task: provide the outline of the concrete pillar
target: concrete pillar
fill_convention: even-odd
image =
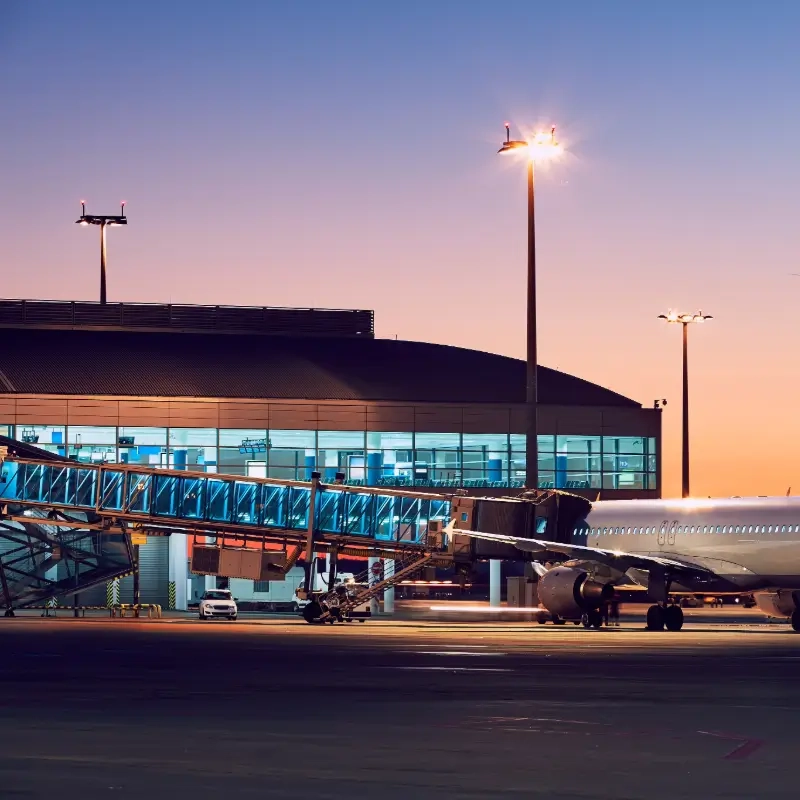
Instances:
[[[375,557],[369,557],[368,562],[369,578],[368,576],[369,585],[371,586],[380,581],[380,576],[373,575],[372,569],[374,564],[380,564],[380,559]],[[372,615],[377,615],[379,612],[379,600],[377,596],[370,601],[370,611]]]
[[[188,611],[188,606],[187,586],[188,572],[187,539],[185,534],[173,533],[169,538],[169,582],[175,586],[175,610]]]
[[[217,576],[213,575],[203,575],[203,585],[204,591],[213,590],[217,588]],[[206,543],[210,545],[216,543],[215,537],[205,537]]]
[[[384,614],[394,614],[395,586],[384,590]],[[395,561],[392,559],[386,559],[384,562],[384,577],[393,577],[395,570]]]
[[[500,607],[501,603],[501,592],[502,572],[501,568],[502,560],[492,559],[490,562],[489,589],[490,607]]]

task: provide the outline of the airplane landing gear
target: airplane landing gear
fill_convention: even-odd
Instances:
[[[675,632],[680,631],[683,626],[684,620],[684,615],[682,609],[677,605],[672,605],[664,608],[664,621],[666,629],[669,631]]]
[[[646,625],[646,629],[654,631],[657,630],[663,630],[665,625],[665,609],[659,605],[653,605],[647,610]]]
[[[674,632],[680,631],[684,623],[684,615],[682,609],[677,605],[662,606],[660,605],[653,605],[648,609],[646,621],[646,626],[647,630],[662,630],[666,627],[667,630]]]
[[[800,632],[800,609],[796,609],[793,613],[791,617],[791,626],[795,632]]]
[[[585,628],[592,628],[601,629],[603,620],[600,610],[596,610],[591,610],[585,613],[582,618],[582,623]]]

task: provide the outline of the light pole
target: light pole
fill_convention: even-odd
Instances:
[[[506,139],[497,153],[505,155],[524,155],[527,162],[527,192],[528,204],[527,223],[528,237],[527,260],[527,339],[526,359],[527,363],[526,382],[526,487],[529,491],[538,489],[537,350],[536,262],[535,227],[534,162],[548,160],[561,153],[561,147],[555,139],[555,126],[547,132],[536,133],[528,140],[510,140],[510,123],[505,123]]]
[[[85,211],[85,201],[81,201],[82,211],[81,217],[75,222],[83,226],[96,225],[100,226],[100,304],[106,304],[106,226],[127,225],[127,219],[125,215],[125,202],[121,202],[121,214],[112,216],[104,215],[100,216],[96,215],[87,215]]]
[[[682,351],[683,355],[682,364],[682,376],[683,380],[682,397],[682,498],[690,497],[690,471],[689,448],[689,407],[688,384],[688,326],[693,323],[701,323],[714,317],[707,315],[703,315],[701,311],[696,314],[684,314],[671,311],[667,315],[662,314],[657,318],[665,320],[669,323],[678,323],[682,325]]]

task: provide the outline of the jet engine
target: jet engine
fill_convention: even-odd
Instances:
[[[538,589],[539,601],[549,612],[565,619],[579,619],[585,612],[596,609],[613,596],[613,586],[609,583],[602,583],[591,579],[585,570],[567,567],[554,567],[539,578]]]
[[[770,617],[786,618],[791,617],[797,606],[792,592],[780,590],[776,592],[758,592],[754,594],[754,598],[756,605],[760,611]]]

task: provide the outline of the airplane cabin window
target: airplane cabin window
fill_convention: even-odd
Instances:
[[[785,533],[786,531],[786,526],[784,525],[782,526],[781,527],[781,533]]]

